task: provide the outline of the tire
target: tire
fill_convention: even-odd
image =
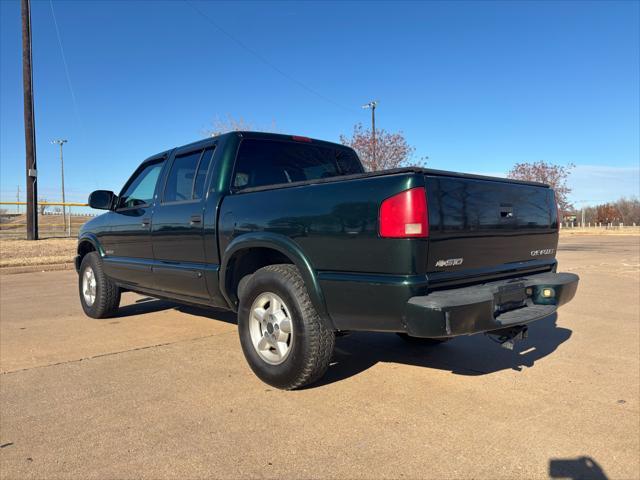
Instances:
[[[419,345],[429,345],[433,346],[441,344],[451,340],[451,337],[431,338],[414,337],[409,335],[405,333],[397,333],[398,336],[408,343]]]
[[[78,283],[80,300],[83,310],[87,316],[98,319],[113,316],[117,311],[119,306],[121,295],[120,289],[112,280],[108,278],[104,272],[102,261],[97,252],[89,252],[83,259],[81,263]]]
[[[252,275],[253,274],[247,275],[246,275],[240,279],[238,283],[237,292],[237,297],[240,298],[244,295],[244,291],[248,282],[251,279]]]
[[[326,372],[333,353],[335,333],[325,325],[312,304],[301,275],[295,266],[287,264],[279,264],[265,267],[258,270],[243,287],[240,298],[238,314],[238,327],[240,340],[244,355],[251,369],[264,382],[279,389],[290,390],[308,385],[318,380]]]

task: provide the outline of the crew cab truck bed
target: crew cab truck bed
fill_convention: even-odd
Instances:
[[[89,316],[99,317],[116,314],[121,290],[131,290],[187,303],[227,308],[237,311],[241,343],[249,365],[262,380],[281,388],[295,388],[317,380],[329,366],[335,333],[358,330],[396,332],[415,337],[438,339],[521,326],[550,315],[574,296],[579,278],[573,274],[556,273],[555,252],[558,240],[558,219],[553,190],[542,184],[415,168],[366,173],[351,148],[301,137],[245,132],[235,132],[154,155],[140,166],[119,195],[100,190],[89,197],[92,206],[110,211],[86,224],[80,233],[77,262],[81,303]]]

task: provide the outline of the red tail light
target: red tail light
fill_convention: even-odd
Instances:
[[[379,233],[381,237],[394,238],[404,238],[427,237],[429,232],[427,201],[424,187],[419,187],[404,191],[383,201],[380,208],[379,219]]]

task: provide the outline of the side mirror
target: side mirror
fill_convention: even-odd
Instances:
[[[88,201],[90,207],[94,209],[111,210],[115,204],[116,196],[112,191],[102,190],[96,190],[90,194]]]

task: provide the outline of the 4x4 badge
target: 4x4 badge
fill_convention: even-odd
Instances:
[[[462,264],[464,260],[463,258],[454,258],[450,259],[442,259],[437,261],[435,265],[437,267],[444,267],[457,266]]]

